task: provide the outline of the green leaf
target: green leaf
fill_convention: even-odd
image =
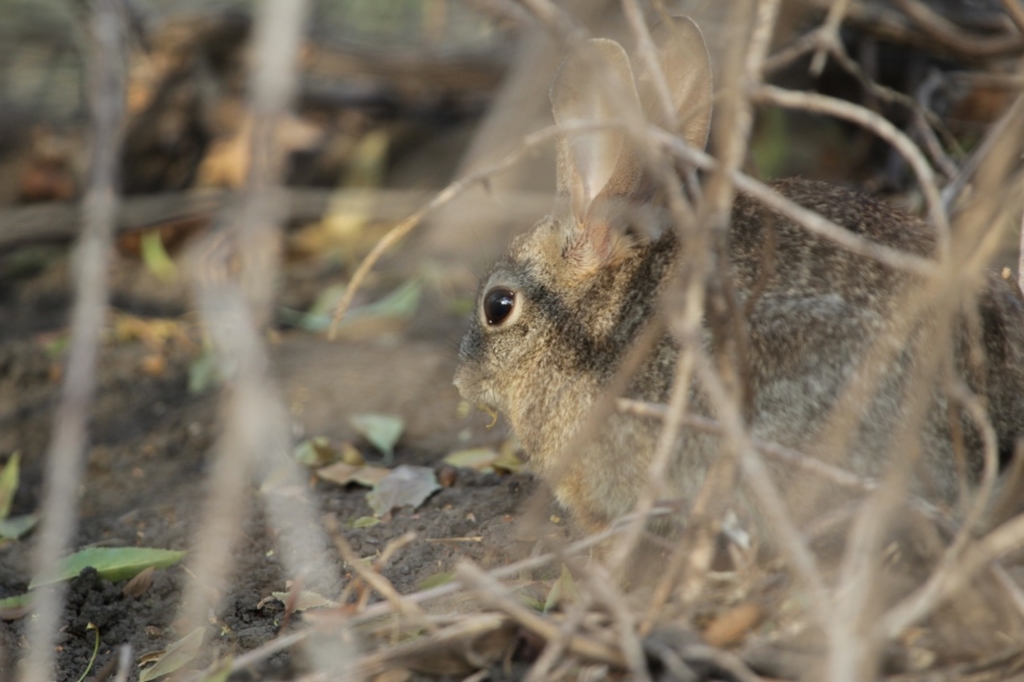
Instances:
[[[377,449],[385,455],[385,461],[390,463],[394,447],[404,430],[404,422],[402,418],[396,416],[377,414],[360,414],[350,416],[349,420],[355,430]]]
[[[15,451],[10,457],[0,474],[0,521],[8,517],[18,485],[20,468],[20,452]]]
[[[175,564],[185,556],[185,552],[150,548],[115,548],[91,547],[79,551],[63,559],[59,564],[55,574],[46,579],[35,578],[29,585],[30,590],[40,586],[70,579],[77,576],[85,567],[93,567],[102,578],[112,581],[116,581],[129,579],[150,566],[164,568]]]
[[[404,283],[383,298],[371,304],[350,309],[338,326],[340,331],[355,323],[370,318],[385,318],[408,319],[413,315],[418,307],[422,292],[422,284],[419,279],[414,278]],[[307,312],[302,313],[289,309],[281,309],[280,314],[283,321],[311,332],[324,332],[331,326],[334,311],[345,292],[345,285],[332,285],[322,291]]]
[[[38,516],[34,514],[25,514],[0,520],[0,538],[12,540],[17,540],[34,528],[38,522]]]
[[[216,355],[212,350],[207,350],[192,362],[189,369],[188,390],[191,395],[199,395],[218,382],[220,378]]]
[[[560,603],[575,601],[579,595],[572,575],[567,566],[563,563],[560,577],[553,583],[543,606],[542,612],[548,612]]]
[[[70,332],[65,332],[57,335],[47,342],[45,346],[45,350],[48,356],[52,359],[60,359],[65,353],[70,344]]]
[[[176,266],[165,249],[159,230],[152,230],[142,233],[140,247],[142,261],[150,272],[164,283],[170,283],[175,281],[178,275]]]
[[[387,169],[388,151],[390,143],[390,133],[384,128],[378,128],[362,136],[352,151],[348,160],[348,167],[345,174],[345,186],[352,187],[367,187],[372,188],[380,186],[383,181]]]
[[[23,593],[25,594],[16,595],[1,599],[0,600],[0,612],[16,609],[21,609],[30,605],[32,597],[32,593]]]
[[[379,524],[382,522],[379,518],[372,516],[365,516],[355,519],[351,524],[351,528],[356,529],[371,527]]]
[[[450,572],[441,572],[436,574],[429,576],[418,583],[417,588],[418,591],[426,590],[446,584],[450,582],[454,579],[454,573]]]
[[[168,647],[155,665],[142,671],[139,676],[139,682],[149,682],[158,678],[176,671],[194,659],[202,644],[205,627],[200,626],[195,629],[183,638]]]
[[[299,464],[308,467],[315,467],[327,465],[340,459],[338,451],[331,447],[329,440],[322,436],[304,440],[296,446],[293,452],[293,456]]]

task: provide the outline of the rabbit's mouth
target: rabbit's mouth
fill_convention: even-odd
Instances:
[[[453,382],[463,399],[475,406],[490,413],[494,413],[500,410],[497,397],[486,381],[486,377],[479,371],[463,363],[457,368]]]

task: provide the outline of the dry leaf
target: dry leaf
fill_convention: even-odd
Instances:
[[[139,676],[139,682],[148,682],[176,671],[194,659],[202,644],[205,627],[197,627],[187,635],[170,646],[165,651],[160,652],[155,665],[142,671]]]
[[[144,595],[149,590],[152,585],[155,566],[150,566],[127,582],[122,591],[124,595],[129,597],[138,598]]]
[[[354,483],[367,487],[372,487],[382,481],[391,473],[391,469],[366,465],[357,466],[341,462],[337,462],[315,471],[317,478],[343,486]]]
[[[703,638],[708,645],[719,648],[727,648],[737,643],[745,637],[748,632],[758,624],[764,615],[762,610],[758,605],[751,602],[744,602],[727,610],[716,617],[702,633]]]
[[[292,607],[292,611],[299,612],[310,609],[328,607],[334,607],[338,605],[335,601],[329,599],[315,592],[306,590],[300,590]],[[292,594],[288,592],[271,592],[272,596],[279,601],[286,605],[288,604]]]
[[[434,470],[428,467],[403,465],[396,468],[367,494],[367,501],[377,516],[384,516],[397,507],[409,506],[416,510],[431,494],[440,489]]]
[[[493,471],[493,466],[499,457],[499,453],[490,448],[482,447],[455,451],[446,456],[443,461],[453,466],[472,469],[483,472]]]

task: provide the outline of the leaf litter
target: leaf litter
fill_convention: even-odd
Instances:
[[[84,568],[93,567],[101,577],[112,582],[129,579],[151,566],[165,568],[175,564],[185,556],[185,552],[161,549],[133,547],[127,548],[90,547],[81,550],[63,559],[51,579],[34,578],[29,586],[30,590],[45,585],[70,579],[79,575]]]
[[[415,510],[420,506],[435,492],[441,488],[434,469],[427,467],[408,465],[400,465],[376,485],[366,496],[367,501],[377,516],[385,516],[398,507],[408,506]]]
[[[394,452],[394,447],[404,431],[405,425],[404,420],[399,416],[372,413],[351,415],[348,420],[355,430],[380,452],[384,455],[385,463],[390,463]]]
[[[149,682],[174,672],[190,662],[196,657],[203,642],[205,629],[201,626],[196,628],[183,638],[177,641],[161,652],[150,654],[147,658],[155,661],[155,665],[142,671],[139,676],[139,682]]]

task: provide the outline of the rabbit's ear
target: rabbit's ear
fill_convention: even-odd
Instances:
[[[570,196],[575,225],[570,226],[572,242],[588,252],[571,254],[596,266],[612,257],[618,239],[613,235],[604,210],[595,210],[596,205],[606,205],[605,199],[631,199],[636,192],[641,180],[641,168],[623,130],[610,127],[598,130],[561,135],[558,145],[558,191]],[[639,122],[642,113],[627,54],[617,42],[605,39],[590,39],[566,58],[556,74],[550,92],[554,118],[557,124],[588,123]]]
[[[712,112],[712,77],[709,54],[699,27],[689,17],[671,17],[652,30],[652,38],[657,51],[662,72],[665,78],[672,106],[678,117],[679,132],[688,144],[703,151],[708,138]],[[644,66],[643,60],[637,60],[636,85],[645,114],[652,123],[666,128],[670,127],[659,104],[655,84],[655,77]]]

